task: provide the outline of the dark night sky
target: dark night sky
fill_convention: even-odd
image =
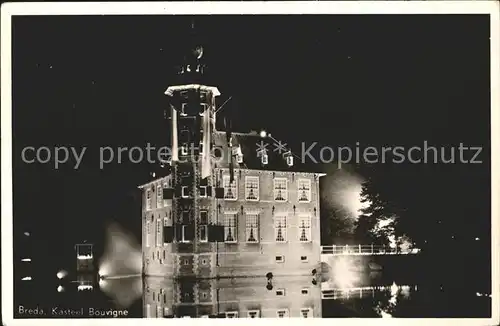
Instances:
[[[370,15],[360,16],[224,16],[198,17],[197,25],[205,40],[206,57],[213,72],[213,82],[221,91],[220,103],[233,96],[227,107],[236,113],[235,123],[239,130],[265,128],[284,141],[315,141],[332,146],[340,146],[358,141],[363,145],[422,145],[424,140],[434,144],[485,146],[484,161],[489,159],[489,20],[487,16]],[[165,145],[161,128],[162,111],[166,104],[165,89],[173,83],[172,67],[180,61],[180,48],[190,26],[190,17],[148,16],[94,16],[90,17],[13,17],[13,107],[15,232],[21,233],[27,227],[39,234],[39,250],[53,249],[53,255],[66,253],[78,239],[100,236],[105,221],[113,217],[129,228],[140,227],[139,206],[133,195],[137,186],[148,177],[149,167],[145,164],[108,165],[100,171],[97,154],[99,146],[144,146],[148,142]],[[477,207],[489,206],[489,164],[452,170],[440,192],[444,204],[454,202],[452,197],[447,198],[447,189],[461,188]],[[79,170],[72,170],[72,163],[56,171],[50,164],[23,164],[19,157],[23,146],[55,146],[89,146]],[[433,184],[412,184],[413,196],[422,196]],[[438,178],[444,173],[441,168],[429,172]]]

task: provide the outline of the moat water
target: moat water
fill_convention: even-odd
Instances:
[[[461,317],[488,318],[491,313],[491,296],[484,278],[477,277],[470,272],[452,265],[448,271],[423,266],[418,257],[408,257],[403,260],[379,261],[380,268],[371,269],[355,268],[349,271],[349,284],[343,283],[344,275],[335,274],[335,268],[328,281],[315,285],[321,289],[332,289],[328,298],[321,299],[321,291],[312,292],[321,303],[321,316],[325,318],[348,317],[394,318],[401,317]],[[146,296],[148,292],[144,289],[149,280],[139,276],[131,276],[124,278],[99,280],[97,275],[81,276],[70,272],[61,279],[56,278],[57,270],[50,274],[45,268],[43,273],[34,272],[31,280],[16,280],[15,285],[14,314],[16,318],[66,318],[113,317],[113,310],[116,317],[135,318],[145,318]],[[253,287],[241,287],[241,297],[256,294]],[[261,286],[263,290],[268,283],[264,277],[252,281],[255,287]],[[248,282],[243,278],[235,278],[229,281],[236,287],[242,282]],[[285,284],[288,280],[284,277],[275,276],[277,281]],[[303,282],[310,284],[310,277],[306,277]],[[33,309],[29,314],[25,309]],[[169,280],[175,284],[176,280]]]

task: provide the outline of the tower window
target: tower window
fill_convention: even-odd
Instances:
[[[205,198],[207,197],[207,186],[201,186],[199,187],[200,191],[200,197]]]
[[[286,202],[288,199],[288,180],[285,178],[276,178],[273,180],[274,190],[274,197],[275,201],[282,202]]]
[[[227,243],[236,243],[237,241],[237,214],[235,213],[225,213],[224,216],[224,241]]]
[[[182,186],[181,190],[181,194],[182,198],[187,198],[189,197],[188,188],[187,186]]]
[[[287,241],[287,220],[286,216],[275,216],[274,220],[275,238],[276,242],[280,242],[282,243]]]
[[[189,105],[186,103],[182,103],[181,106],[181,110],[180,115],[183,116],[187,116],[186,109],[186,107]]]
[[[258,201],[259,199],[259,177],[257,176],[246,176],[245,179],[245,199],[248,201]]]
[[[185,143],[181,146],[181,155],[188,155],[188,145],[189,144]]]
[[[268,163],[268,155],[264,153],[261,156],[261,162],[263,165],[267,165]]]
[[[299,179],[297,185],[298,183],[298,202],[310,202],[311,200],[311,180],[307,179]]]
[[[252,243],[258,243],[259,241],[259,215],[257,214],[247,214],[246,217],[246,241]]]
[[[300,217],[299,220],[299,241],[302,242],[310,242],[311,240],[311,218],[307,216],[308,217]]]
[[[224,177],[223,175],[224,198],[226,200],[237,200],[237,179],[234,179],[233,182],[230,182],[230,177],[229,175],[225,175]]]

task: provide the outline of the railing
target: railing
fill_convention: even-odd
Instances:
[[[321,249],[321,254],[340,255],[395,255],[414,254],[418,253],[421,249],[414,248],[410,249],[397,247],[391,247],[383,245],[376,245],[373,244],[369,245],[346,245],[338,246],[340,245],[322,246]]]

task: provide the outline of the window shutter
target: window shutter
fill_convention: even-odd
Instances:
[[[224,228],[223,226],[215,225],[209,225],[208,228],[208,241],[211,242],[224,242]]]
[[[174,228],[170,226],[165,226],[163,230],[163,233],[164,243],[172,243],[174,238]]]
[[[194,228],[193,225],[187,225],[185,229],[185,240],[189,241],[193,241],[195,236]]]
[[[175,238],[177,242],[183,241],[182,240],[182,225],[175,225]]]
[[[215,192],[216,198],[221,199],[225,198],[224,197],[224,188],[215,188]]]
[[[166,199],[173,199],[174,191],[172,188],[163,188],[163,197],[164,201]]]

